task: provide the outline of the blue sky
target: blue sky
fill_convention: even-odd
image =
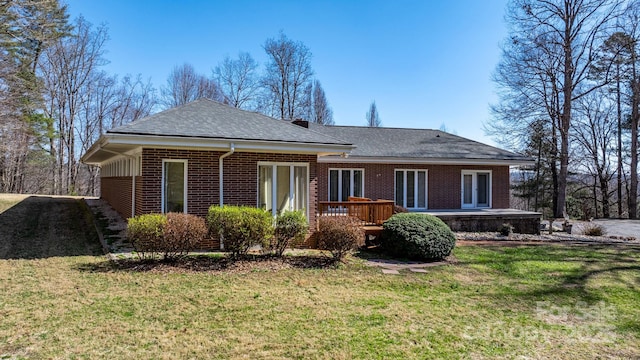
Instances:
[[[110,40],[107,44],[108,72],[121,75],[140,73],[145,79],[150,77],[156,88],[163,86],[170,71],[176,65],[189,62],[200,72],[207,75],[225,55],[236,56],[239,51],[247,51],[262,65],[267,59],[262,46],[267,38],[276,37],[281,30],[291,39],[303,42],[313,53],[312,64],[316,78],[321,81],[334,112],[334,119],[337,125],[364,125],[369,104],[375,99],[384,127],[440,128],[442,124],[459,135],[487,143],[493,143],[482,131],[483,124],[490,120],[489,104],[496,101],[495,87],[490,78],[500,57],[499,45],[507,35],[503,16],[507,0],[407,1],[217,1],[67,0],[72,18],[82,15],[94,25],[105,23],[109,29]]]

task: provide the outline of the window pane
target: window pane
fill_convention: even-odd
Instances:
[[[415,208],[415,171],[407,171],[407,191],[406,189],[407,197],[407,203],[406,207],[409,208]]]
[[[418,207],[421,208],[426,208],[426,172],[424,171],[419,171],[418,174]]]
[[[489,183],[488,178],[488,173],[478,173],[477,176],[478,188],[478,192],[477,196],[478,206],[488,206],[488,197],[489,191],[488,187]]]
[[[329,183],[329,201],[339,201],[338,196],[339,178],[339,174],[338,170],[330,170]]]
[[[395,203],[400,206],[404,206],[404,173],[401,171],[396,171],[395,176],[396,174],[395,187]]]
[[[359,197],[363,197],[364,196],[363,191],[363,177],[362,170],[354,170],[353,175],[354,173],[354,185],[353,196]]]
[[[297,166],[294,169],[294,206],[294,210],[306,210],[307,206],[307,193],[308,189],[307,172],[307,167]]]
[[[165,180],[165,197],[164,212],[184,212],[184,184],[184,163],[180,162],[165,162],[164,176]]]
[[[342,173],[342,188],[341,201],[347,201],[349,196],[351,196],[351,192],[350,179],[351,172],[348,170],[343,170]]]
[[[272,166],[259,166],[259,207],[268,210],[270,213],[272,210],[272,180]]]
[[[470,174],[467,174],[463,175],[463,203],[466,204],[472,204],[473,200],[473,176]]]
[[[290,184],[290,166],[277,166],[277,173],[276,186],[277,192],[275,200],[276,201],[275,205],[276,207],[277,213],[281,213],[282,211],[290,209],[290,193],[291,189]]]

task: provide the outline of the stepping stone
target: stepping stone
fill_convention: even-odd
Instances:
[[[420,268],[410,268],[409,267],[410,271],[417,273],[426,273],[428,272],[424,269]]]
[[[391,269],[382,269],[382,273],[384,274],[388,274],[399,275],[399,272],[397,270]]]

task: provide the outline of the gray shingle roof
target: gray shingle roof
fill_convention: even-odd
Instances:
[[[190,137],[243,140],[279,141],[283,142],[350,145],[328,135],[315,132],[293,124],[287,121],[277,120],[258,113],[242,110],[211,100],[203,98],[175,108],[169,109],[111,130],[107,133],[116,134],[127,134]]]
[[[356,146],[350,156],[437,159],[464,159],[522,161],[532,160],[527,157],[511,152],[438,130],[420,129],[346,126],[325,126],[309,123],[309,129],[347,142]]]

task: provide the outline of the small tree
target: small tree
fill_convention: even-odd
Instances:
[[[369,110],[366,114],[367,126],[370,127],[379,127],[382,125],[375,101],[373,101],[370,106]]]

